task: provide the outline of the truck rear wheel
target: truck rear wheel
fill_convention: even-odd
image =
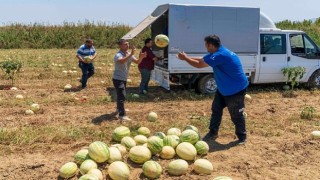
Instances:
[[[211,95],[215,93],[217,89],[217,85],[215,80],[212,74],[207,74],[209,75],[206,75],[200,78],[200,80],[198,82],[197,87],[197,91],[203,94]]]
[[[309,79],[308,82],[308,87],[313,88],[315,88],[320,89],[320,69],[316,70],[318,71],[315,71]]]

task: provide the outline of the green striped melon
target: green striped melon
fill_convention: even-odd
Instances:
[[[109,148],[110,156],[108,160],[109,165],[110,164],[115,161],[122,161],[122,156],[120,150],[116,147],[111,147]]]
[[[147,117],[147,120],[151,122],[155,122],[158,118],[158,115],[154,112],[150,112]]]
[[[181,130],[177,128],[170,128],[169,130],[168,128],[167,135],[177,135],[179,137],[181,134]]]
[[[194,144],[199,140],[199,136],[198,133],[193,130],[189,129],[188,129],[184,131],[183,131],[180,136],[180,142],[188,142],[192,144]]]
[[[66,163],[60,168],[59,173],[60,177],[65,178],[69,178],[74,176],[75,175],[76,175],[78,168],[76,163],[72,162],[67,162],[69,163]]]
[[[88,149],[83,149],[79,150],[74,156],[74,159],[75,163],[79,164],[80,165],[84,160],[85,162],[85,160],[90,158],[88,153]]]
[[[216,177],[212,180],[232,180],[232,178],[225,176],[219,176],[217,177]]]
[[[125,153],[126,154],[127,151],[125,146],[124,146],[120,144],[113,144],[115,145],[111,145],[111,147],[115,147],[118,148],[118,149],[121,153],[122,157]]]
[[[204,141],[199,141],[194,145],[197,151],[197,154],[200,155],[204,155],[208,153],[209,149],[209,145]]]
[[[161,132],[157,132],[153,135],[156,136],[160,137],[158,138],[164,139],[165,135],[166,137],[165,133]]]
[[[193,130],[198,133],[199,133],[198,128],[192,125],[188,125],[183,129],[185,130],[189,129]]]
[[[98,180],[100,179],[96,176],[92,174],[86,174],[82,176],[78,179],[81,180]]]
[[[86,174],[92,169],[96,169],[98,168],[97,163],[90,159],[88,159],[84,161],[80,166],[80,172],[82,175]]]
[[[169,43],[169,39],[168,36],[167,36],[163,34],[159,34],[155,37],[154,41],[156,46],[160,47],[158,48],[163,48],[167,47]]]
[[[146,136],[142,135],[136,135],[134,138],[135,141],[137,145],[142,145],[146,143],[147,143],[148,139]]]
[[[144,175],[150,179],[155,179],[159,178],[162,172],[162,168],[160,164],[154,161],[148,161],[144,163],[142,168],[143,172]]]
[[[127,136],[123,138],[122,137],[121,144],[126,147],[127,150],[129,150],[133,147],[136,146],[136,143],[132,137]]]
[[[130,160],[136,163],[141,164],[142,164],[147,161],[151,159],[152,156],[151,151],[147,148],[143,146],[136,146],[132,148],[131,148],[129,152],[129,156]]]
[[[176,148],[176,147],[179,143],[180,142],[180,138],[176,135],[169,135],[165,137],[164,136],[163,142],[164,146],[172,146],[170,147]]]
[[[118,126],[120,127],[115,128],[112,134],[112,139],[117,142],[120,142],[123,137],[130,136],[131,132],[130,134],[130,129],[128,127],[122,126]]]
[[[176,152],[179,157],[185,160],[194,160],[197,154],[196,148],[190,143],[188,142],[183,142],[179,144],[176,149]]]
[[[121,161],[116,161],[112,163],[111,163],[109,167],[108,168],[108,175],[109,175],[111,179],[116,180],[128,180],[130,176],[130,171],[128,165]]]
[[[151,133],[151,131],[146,127],[141,127],[137,130],[138,132],[138,134],[143,135],[147,137],[149,137]]]
[[[162,149],[161,153],[160,151],[160,157],[163,159],[172,159],[175,155],[176,154],[174,148],[170,146],[164,146]]]
[[[90,158],[99,163],[100,163],[104,162],[108,160],[110,155],[108,146],[104,143],[100,141],[95,141],[89,145],[88,153],[90,157]]]
[[[210,175],[213,171],[213,166],[211,162],[205,159],[197,159],[194,163],[194,171],[198,174],[203,174]]]
[[[103,180],[103,176],[102,172],[98,169],[91,169],[87,174],[96,176],[97,178],[98,176],[98,180]]]
[[[163,140],[161,139],[157,136],[152,136],[148,138],[148,140],[147,145],[153,155],[161,152],[163,145]]]
[[[186,174],[188,170],[189,165],[188,164],[185,160],[180,159],[176,159],[178,160],[171,161],[168,166],[168,172],[171,176],[172,175],[178,176]]]

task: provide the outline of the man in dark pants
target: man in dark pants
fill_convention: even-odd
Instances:
[[[246,133],[245,118],[243,114],[244,110],[244,98],[248,84],[248,80],[243,71],[241,63],[239,57],[234,53],[222,46],[219,37],[215,35],[212,35],[205,37],[205,43],[208,53],[202,58],[194,58],[188,57],[187,53],[181,52],[178,55],[179,59],[183,60],[193,66],[197,68],[202,68],[206,67],[211,66],[213,70],[215,80],[217,84],[217,91],[215,95],[214,100],[212,104],[212,113],[209,130],[210,130],[203,138],[204,141],[214,140],[218,137],[218,133],[221,122],[224,107],[227,107],[231,117],[231,119],[235,126],[235,133],[239,139],[238,144],[245,144],[247,138]]]
[[[141,81],[139,91],[140,94],[146,94],[148,90],[148,85],[150,80],[151,72],[154,68],[154,61],[156,61],[160,59],[161,58],[156,57],[152,51],[151,48],[153,46],[153,42],[151,38],[147,38],[145,41],[145,45],[142,49],[141,52],[145,52],[146,54],[146,56],[138,66],[141,76]]]
[[[82,72],[82,76],[80,81],[82,85],[81,86],[83,89],[86,88],[87,84],[87,80],[94,74],[94,68],[93,61],[96,57],[96,51],[93,45],[93,40],[89,39],[88,38],[85,42],[85,44],[81,45],[79,49],[78,48],[76,57],[78,58],[79,62],[79,67],[81,68]],[[91,62],[87,62],[84,58],[89,55],[92,60]]]
[[[116,54],[114,57],[115,68],[113,74],[113,83],[116,90],[117,96],[117,107],[116,112],[119,113],[119,119],[122,121],[126,121],[131,120],[126,114],[125,110],[124,105],[126,94],[126,84],[131,63],[134,62],[138,65],[142,60],[142,59],[146,57],[146,53],[140,53],[139,58],[134,57],[136,50],[133,46],[131,49],[131,52],[128,52],[129,48],[129,42],[126,40],[121,39],[118,43],[120,49]]]

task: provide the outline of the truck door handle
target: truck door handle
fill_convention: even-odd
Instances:
[[[264,63],[266,61],[266,57],[263,57],[262,60]]]
[[[287,58],[288,63],[290,60],[291,60],[289,55]]]

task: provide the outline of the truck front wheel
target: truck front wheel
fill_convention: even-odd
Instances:
[[[197,88],[198,92],[202,93],[203,94],[211,95],[215,93],[217,89],[217,85],[215,80],[212,74],[207,74],[209,75],[206,75],[200,78],[199,82],[198,80]]]
[[[315,88],[320,89],[320,69],[316,70],[318,71],[315,71],[309,79],[308,82],[308,87],[313,88]]]

